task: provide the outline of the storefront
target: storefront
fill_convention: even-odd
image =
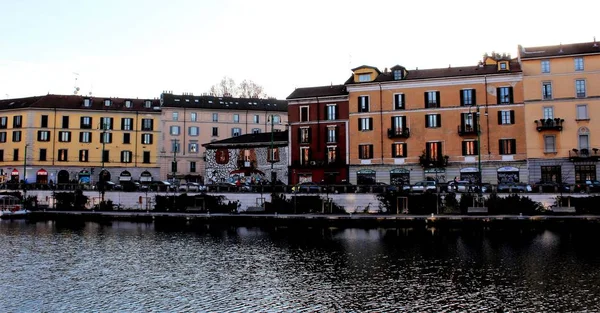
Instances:
[[[123,171],[122,173],[121,171],[119,178],[119,182],[131,181],[132,179],[131,173],[128,171]]]
[[[410,171],[406,169],[402,168],[395,168],[397,169],[392,169],[390,172],[390,185],[399,186],[406,185],[410,185]]]
[[[520,182],[519,176],[519,169],[515,167],[511,167],[507,166],[506,167],[502,167],[497,169],[497,179],[499,184],[502,183],[516,183]]]
[[[78,183],[81,184],[90,184],[91,179],[90,174],[90,172],[86,170],[83,170],[78,173]]]
[[[357,172],[357,185],[374,185],[376,182],[376,171],[368,169],[362,169],[358,171]]]
[[[68,184],[69,182],[69,172],[65,170],[60,170],[57,175],[57,183],[60,184]]]
[[[39,184],[48,184],[48,173],[45,169],[41,169],[36,172],[36,183]]]
[[[430,181],[442,182],[446,181],[446,173],[445,168],[431,168],[429,169],[425,169],[424,172],[424,179]]]
[[[480,177],[481,177],[480,173],[477,168],[471,167],[467,168],[464,168],[460,169],[460,180],[470,182],[475,184],[480,182]]]
[[[148,183],[152,182],[153,178],[151,173],[147,171],[145,171],[141,173],[139,181],[141,182],[139,183]]]
[[[102,182],[111,181],[111,176],[110,172],[106,170],[101,170],[99,174],[99,182]]]
[[[11,172],[11,176],[10,181],[12,183],[19,183],[19,171],[17,169],[13,169]]]

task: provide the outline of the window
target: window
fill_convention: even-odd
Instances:
[[[358,77],[359,82],[367,82],[371,80],[371,74],[359,74]]]
[[[300,135],[299,137],[300,143],[307,144],[305,143],[310,143],[311,135],[311,129],[309,128],[299,128]]]
[[[83,106],[86,107],[90,107],[91,105],[91,99],[86,98],[85,100],[84,98]]]
[[[252,131],[253,134],[257,134],[261,132],[261,129],[259,128],[253,128]]]
[[[130,140],[131,134],[129,133],[124,133],[123,136],[123,144],[130,144]]]
[[[300,109],[300,122],[305,122],[309,121],[309,107],[307,106],[301,106]]]
[[[89,160],[89,151],[87,150],[79,150],[79,161],[82,162],[88,162]]]
[[[141,136],[141,140],[142,144],[152,144],[153,140],[153,135],[148,133],[143,133]]]
[[[576,96],[577,98],[581,98],[586,97],[586,81],[584,80],[576,80]]]
[[[121,151],[121,163],[131,163],[132,161],[132,152],[130,151]]]
[[[501,88],[497,88],[497,104],[512,104],[513,102],[513,91],[512,87],[499,87]]]
[[[18,115],[13,117],[13,128],[21,128],[22,126],[22,116],[20,115]]]
[[[144,107],[146,108],[150,108],[152,105],[152,101],[150,100],[146,100],[144,103]]]
[[[58,152],[58,161],[68,161],[68,149],[59,149]]]
[[[474,129],[474,125],[475,125],[474,121],[476,114],[477,113],[461,113],[461,124],[462,130],[467,131],[473,131]]]
[[[373,118],[359,118],[358,121],[358,127],[359,131],[369,131],[373,130],[373,121],[372,123]]]
[[[275,124],[279,124],[281,123],[281,119],[279,115],[273,115],[273,123]]]
[[[425,101],[425,108],[436,108],[440,107],[440,92],[438,91],[430,91],[424,93]]]
[[[63,116],[62,119],[62,128],[64,129],[68,129],[69,127],[69,116]]]
[[[326,131],[327,131],[327,133],[326,137],[327,143],[333,143],[337,142],[337,131],[336,127],[328,127]]]
[[[90,143],[92,140],[92,133],[90,132],[80,132],[79,138],[79,142],[82,143]]]
[[[439,114],[429,114],[425,115],[425,124],[426,128],[432,128],[441,127],[441,115]]]
[[[253,122],[257,124],[260,123],[260,116],[258,115],[254,115],[253,118]]]
[[[13,149],[13,161],[18,161],[19,159],[19,149]]]
[[[92,127],[92,117],[86,116],[84,116],[80,118],[80,129],[91,129]]]
[[[103,150],[102,153],[102,162],[106,162],[106,163],[110,162],[110,151],[108,150]]]
[[[239,123],[239,114],[234,114],[233,117],[233,122],[235,123]]]
[[[113,128],[113,118],[111,117],[101,117],[100,122],[100,128],[106,130],[112,130]]]
[[[547,135],[548,136],[544,136],[544,153],[556,153],[555,136]]]
[[[110,133],[104,132],[106,133],[102,133],[100,137],[100,143],[103,143],[108,144],[112,143],[112,133]]]
[[[555,166],[557,165],[553,166],[541,166],[541,181],[546,182],[557,182],[561,183],[562,179],[561,166]]]
[[[41,117],[41,121],[40,126],[43,128],[47,128],[48,126],[48,115],[42,115]]]
[[[178,170],[177,162],[176,161],[172,161],[174,162],[171,162],[171,172],[176,173]]]
[[[544,107],[543,109],[543,113],[544,119],[552,119],[554,118],[553,113],[553,107]]]
[[[0,129],[6,129],[7,127],[7,117],[0,117]]]
[[[465,156],[469,156],[476,155],[478,154],[478,150],[477,141],[469,140],[471,141],[463,141],[462,144],[462,155]]]
[[[311,159],[311,151],[309,147],[301,147],[300,150],[300,164],[303,165],[308,165]]]
[[[4,150],[0,150],[0,162],[4,162]]]
[[[59,134],[59,142],[70,142],[71,140],[71,132],[69,131],[60,131]]]
[[[232,135],[233,137],[240,136],[242,134],[241,129],[242,128],[232,128]]]
[[[407,150],[406,148],[407,144],[405,143],[392,143],[392,157],[395,158],[403,158],[407,156]]]
[[[194,122],[197,121],[197,113],[193,112],[190,114],[190,120]]]
[[[214,122],[218,122],[219,119],[218,114],[219,113],[213,113],[212,116],[212,121]]]
[[[335,146],[328,146],[327,149],[327,163],[329,164],[336,163],[337,161],[337,147]]]
[[[176,136],[180,134],[180,127],[178,126],[170,126],[170,133],[171,135],[175,135]]]
[[[150,151],[143,151],[143,163],[147,164],[150,163]]]
[[[403,94],[394,94],[394,109],[397,110],[401,110],[405,109],[405,95]]]
[[[584,69],[584,61],[582,57],[579,57],[574,59],[575,69],[575,71],[583,71]]]
[[[516,139],[500,139],[499,142],[499,154],[503,155],[507,155],[516,154]]]
[[[39,161],[47,161],[47,149],[40,149],[39,152]]]
[[[587,128],[583,127],[584,128],[580,128],[578,132],[578,145],[580,150],[581,150],[585,149],[589,151],[589,146],[590,148],[589,141],[589,131]]]
[[[465,89],[460,91],[460,97],[461,105],[464,106],[469,106],[474,105],[476,104],[475,93],[475,89]]]
[[[189,172],[194,173],[196,172],[196,162],[194,161],[192,161],[188,164],[190,165],[189,170]]]
[[[395,80],[401,80],[402,78],[402,71],[400,70],[395,70],[393,71],[394,79]]]
[[[142,119],[142,131],[152,131],[153,129],[153,119]]]
[[[188,128],[188,134],[191,136],[198,136],[199,134],[199,128],[195,126],[193,126]]]
[[[275,148],[268,148],[267,153],[268,161],[271,162],[278,162],[280,161],[279,156],[279,148]]]
[[[48,142],[50,139],[50,132],[48,131],[38,131],[38,136],[37,140],[41,142]]]
[[[542,60],[541,63],[541,72],[544,73],[550,73],[550,61],[548,60]]]
[[[196,142],[192,142],[190,143],[189,144],[188,151],[191,153],[198,153],[198,143]]]
[[[515,119],[514,112],[513,110],[501,110],[503,111],[498,111],[498,124],[501,125],[506,125],[513,124],[515,123]]]
[[[212,136],[216,136],[214,137],[218,136],[218,127],[212,127]]]
[[[133,119],[131,118],[122,118],[121,121],[121,130],[125,130],[129,131],[133,129],[132,124],[133,126]]]
[[[596,165],[575,165],[575,179],[576,183],[585,183],[586,180],[596,180]]]
[[[370,111],[369,96],[359,96],[358,99],[358,112],[368,112]]]
[[[336,120],[337,118],[337,106],[335,105],[327,105],[326,108],[326,114],[327,120]]]
[[[507,62],[500,62],[499,64],[500,70],[507,70],[508,66]]]
[[[551,99],[552,99],[552,83],[550,82],[543,82],[542,85],[542,99],[546,100]]]
[[[373,145],[371,144],[362,144],[360,145],[359,146],[359,159],[372,159],[373,157]]]
[[[172,140],[171,143],[171,152],[174,153],[179,153],[180,151],[180,145],[178,140]]]
[[[5,143],[7,140],[7,133],[5,132],[0,132],[0,143]]]
[[[589,119],[588,115],[587,104],[579,104],[581,105],[577,105],[577,120],[585,120]]]
[[[106,107],[110,107],[111,105],[111,100],[106,99],[105,101],[104,99],[104,106]]]
[[[178,121],[178,114],[179,116],[178,112],[172,112],[172,121]]]
[[[442,157],[442,142],[426,142],[425,156],[427,160],[440,160]]]
[[[20,142],[21,140],[21,131],[13,131],[12,134],[12,141],[15,142]]]
[[[132,106],[132,101],[130,100],[126,100],[125,103],[125,107],[127,108],[131,108]]]

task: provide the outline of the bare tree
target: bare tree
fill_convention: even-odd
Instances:
[[[239,93],[239,97],[250,98],[266,98],[267,96],[264,92],[264,88],[260,85],[256,84],[254,81],[250,80],[245,80],[241,82],[238,88]]]
[[[230,78],[226,76],[222,78],[222,80],[217,84],[213,85],[210,89],[210,93],[215,96],[223,96],[227,95],[232,96],[237,96],[238,91],[238,87],[236,86],[235,81],[231,78]]]
[[[244,80],[238,86],[232,78],[226,76],[217,84],[211,86],[210,90],[210,94],[216,96],[226,96],[248,98],[267,98],[264,88],[260,85],[251,80]]]

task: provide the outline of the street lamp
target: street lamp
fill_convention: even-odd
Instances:
[[[270,115],[271,129],[271,142],[270,146],[271,170],[271,183],[272,189],[273,191],[275,185],[275,181],[274,164],[274,115],[272,114]]]
[[[108,127],[107,123],[103,119],[101,126],[102,131],[101,134],[102,142],[101,161],[101,165],[100,178],[98,182],[98,185],[101,198],[101,201],[99,205],[99,209],[103,205],[105,198],[105,185],[106,181],[105,162],[105,145],[107,140],[106,136]]]
[[[23,178],[23,209],[26,209],[26,205],[27,189],[26,166],[27,168],[27,147],[30,145],[26,144],[25,145],[24,151]]]

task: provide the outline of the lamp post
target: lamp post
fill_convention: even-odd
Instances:
[[[100,178],[98,182],[99,190],[101,198],[101,201],[99,205],[99,209],[102,206],[105,200],[105,186],[106,180],[105,182],[106,177],[105,166],[105,146],[107,138],[106,139],[107,130],[107,126],[108,126],[105,120],[103,120],[101,125],[102,133],[101,131],[102,140],[101,163]]]
[[[272,189],[274,189],[275,184],[274,169],[273,171],[274,163],[274,116],[272,113],[270,117],[271,123],[271,143],[270,148],[271,166],[271,181]]]
[[[477,136],[477,144],[478,164],[478,172],[479,176],[478,183],[478,192],[480,195],[482,191],[481,189],[482,183],[482,179],[481,158],[481,144],[480,137],[481,133],[480,128],[480,115],[479,106],[480,105],[476,104],[476,108],[477,110],[476,114]]]
[[[23,209],[26,209],[26,205],[27,189],[26,167],[27,165],[27,150],[28,144],[25,144],[24,153],[23,175]]]

